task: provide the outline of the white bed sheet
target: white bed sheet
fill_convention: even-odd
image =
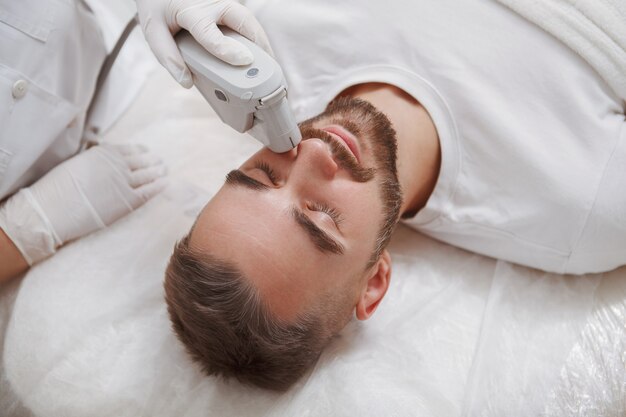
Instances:
[[[162,289],[163,272],[174,242],[186,233],[201,205],[220,187],[225,174],[259,147],[254,141],[223,126],[197,92],[180,89],[161,71],[152,77],[135,104],[107,136],[107,141],[146,143],[168,163],[172,185],[166,192],[111,227],[66,246],[52,258],[36,266],[22,279],[8,283],[0,290],[0,354],[0,416],[310,416],[626,416],[626,267],[606,274],[578,277],[547,274],[469,253],[435,241],[401,226],[390,244],[394,263],[391,289],[377,313],[368,323],[351,323],[322,355],[315,368],[286,394],[275,394],[202,375],[185,353],[170,329]]]

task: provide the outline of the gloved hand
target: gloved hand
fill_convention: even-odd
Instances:
[[[187,29],[202,46],[217,57],[233,65],[249,65],[253,60],[253,55],[249,49],[233,39],[224,36],[217,25],[226,25],[256,43],[272,55],[268,39],[260,24],[246,7],[232,0],[137,0],[138,17],[147,42],[159,61],[183,87],[190,88],[193,84],[191,75],[172,37],[182,28]]]
[[[0,226],[19,250],[30,265],[54,253],[57,248],[67,242],[106,226],[140,206],[157,193],[164,187],[165,168],[161,161],[140,145],[114,145],[103,144],[94,147],[60,164],[31,186],[21,190],[6,201],[0,210]]]

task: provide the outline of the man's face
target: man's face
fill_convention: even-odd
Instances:
[[[303,140],[295,150],[278,155],[265,148],[256,153],[239,168],[228,175],[226,183],[200,213],[191,235],[190,246],[233,264],[251,281],[272,313],[282,320],[290,321],[322,298],[341,293],[348,301],[357,299],[359,278],[365,275],[385,219],[391,217],[397,220],[400,195],[395,168],[395,137],[389,121],[369,104],[360,100],[342,98],[331,104],[323,114],[301,125]],[[383,179],[394,184],[396,193],[389,195],[380,184]]]

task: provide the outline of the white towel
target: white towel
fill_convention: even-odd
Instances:
[[[622,99],[626,101],[626,0],[497,0],[503,4],[551,34],[577,53],[590,64]]]

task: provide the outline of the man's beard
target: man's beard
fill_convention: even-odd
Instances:
[[[391,121],[381,112],[368,102],[360,99],[349,97],[342,97],[331,102],[323,113],[300,124],[300,129],[304,140],[315,137],[320,139],[329,144],[334,157],[341,166],[348,171],[355,181],[364,182],[377,179],[383,204],[383,222],[378,234],[375,249],[368,263],[367,268],[373,265],[378,259],[382,251],[387,245],[397,222],[402,201],[402,195],[397,173],[397,146],[396,133],[392,126]],[[357,137],[362,149],[367,150],[372,154],[375,160],[375,167],[365,167],[360,165],[352,154],[341,145],[327,132],[314,128],[313,125],[322,122],[326,124],[336,124],[345,128]]]

